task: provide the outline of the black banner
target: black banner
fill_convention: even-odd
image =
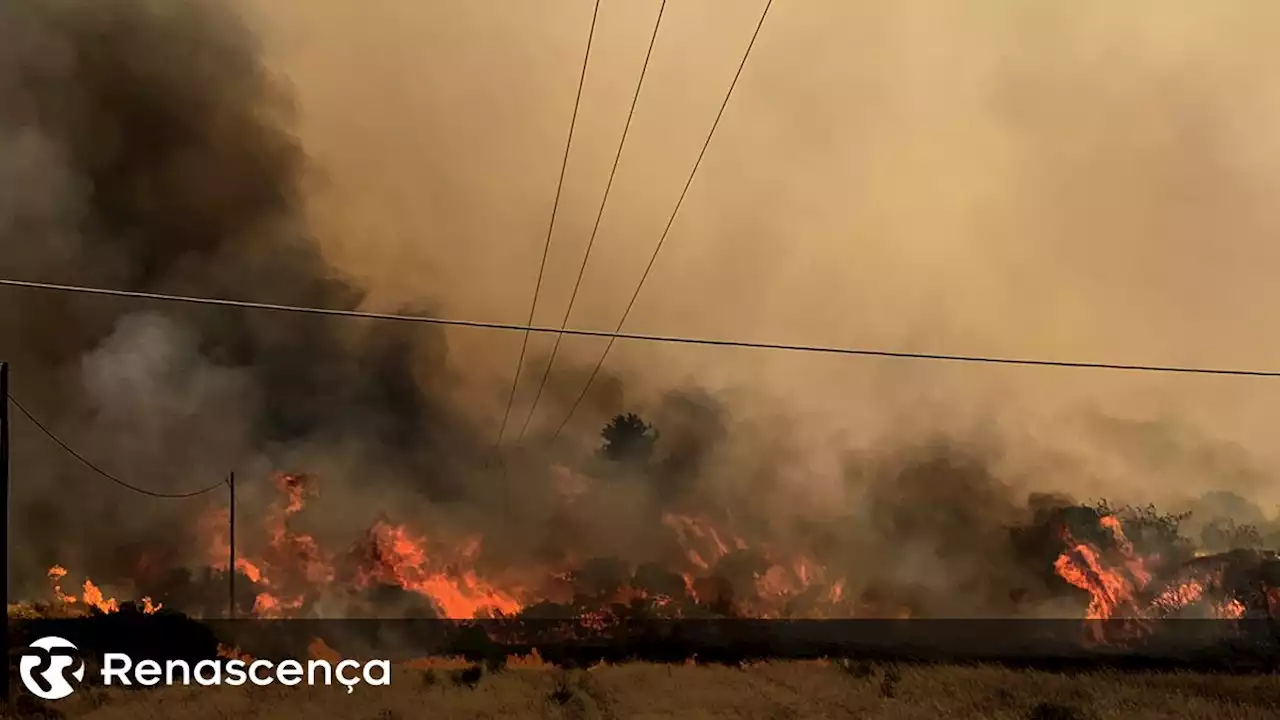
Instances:
[[[1280,669],[1280,624],[1273,620],[1080,621],[1076,620],[644,620],[592,626],[581,621],[519,620],[220,620],[200,621],[164,612],[154,615],[117,613],[86,618],[18,621],[10,624],[12,647],[18,652],[36,638],[51,635],[71,640],[87,657],[114,651],[158,660],[179,659],[194,661],[233,653],[264,659],[306,658],[321,652],[349,658],[376,658],[398,661],[444,656],[483,660],[536,653],[546,662],[569,666],[625,661],[738,663],[747,661],[849,657],[920,662],[991,662],[1026,666],[1109,665],[1132,667],[1180,667],[1234,671],[1269,671]]]

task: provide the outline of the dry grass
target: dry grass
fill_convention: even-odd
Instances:
[[[411,718],[563,718],[569,720],[620,718],[900,718],[904,719],[977,718],[996,720],[1128,720],[1187,718],[1247,720],[1280,717],[1280,678],[1183,674],[1137,674],[1093,673],[1073,676],[990,667],[893,666],[858,663],[779,662],[740,668],[632,664],[571,671],[515,665],[496,671],[468,670],[450,665],[431,668],[397,668],[390,687],[359,686],[349,695],[343,687],[175,688],[129,692],[85,689],[72,698],[45,706],[63,717],[102,720],[272,718],[324,717],[357,720],[407,720]]]
[[[22,603],[8,603],[7,608],[8,619],[13,620],[62,619],[84,617],[90,612],[82,605],[46,602],[26,602]]]

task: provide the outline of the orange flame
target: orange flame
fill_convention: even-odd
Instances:
[[[1109,566],[1104,560],[1104,553],[1092,544],[1076,542],[1065,529],[1062,534],[1069,547],[1056,559],[1055,568],[1060,577],[1091,594],[1086,616],[1090,620],[1128,619],[1134,621],[1119,627],[1121,633],[1144,633],[1150,627],[1148,621],[1169,615],[1200,602],[1209,601],[1210,587],[1221,588],[1221,570],[1205,570],[1198,576],[1170,585],[1146,600],[1141,595],[1151,583],[1154,575],[1148,567],[1149,559],[1138,556],[1132,544],[1123,532],[1120,520],[1112,514],[1099,518],[1100,525],[1112,534],[1119,563]],[[1246,606],[1236,598],[1210,604],[1209,613],[1214,617],[1228,619],[1244,617]],[[1101,642],[1114,641],[1124,638],[1104,638],[1102,624],[1091,624],[1094,639]]]
[[[730,544],[725,542],[720,531],[707,521],[692,517],[668,512],[663,514],[661,519],[664,524],[675,531],[690,563],[701,570],[709,570],[718,560],[731,552]],[[748,548],[747,542],[738,537],[731,537],[733,549],[744,550]]]
[[[375,582],[393,585],[417,593],[434,601],[447,619],[469,619],[494,613],[511,614],[518,613],[522,606],[519,600],[480,579],[474,571],[435,567],[427,548],[427,539],[413,535],[403,526],[380,521],[369,532],[372,554],[371,567],[361,568],[356,583],[364,588]],[[479,540],[473,539],[462,546],[461,557],[470,561],[479,550]]]
[[[120,611],[120,602],[114,598],[106,597],[99,587],[87,578],[83,584],[83,593],[80,599],[66,593],[62,590],[61,581],[69,573],[64,567],[55,564],[47,570],[47,575],[51,582],[54,596],[59,603],[66,605],[74,605],[78,603],[103,613],[115,613]],[[154,603],[150,597],[144,597],[139,602],[141,612],[148,614],[153,614],[163,607],[160,603]]]
[[[303,475],[277,474],[274,481],[283,498],[269,508],[266,520],[266,547],[261,558],[249,559],[238,551],[235,560],[235,569],[256,585],[266,588],[255,597],[252,613],[263,618],[281,617],[304,606],[307,594],[335,579],[332,558],[321,550],[317,541],[311,535],[293,532],[289,526],[289,520],[303,509],[307,495],[316,495],[315,489]],[[226,571],[230,554],[230,543],[227,534],[229,511],[224,507],[206,513],[199,527],[206,540],[208,551],[208,564],[213,570]],[[292,589],[286,593],[285,586]]]
[[[85,604],[95,608],[105,613],[119,612],[119,603],[115,598],[105,598],[100,589],[89,580],[86,580],[83,587],[84,589],[83,600]]]

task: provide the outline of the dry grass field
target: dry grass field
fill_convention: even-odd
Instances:
[[[514,667],[491,673],[457,667],[397,668],[389,687],[359,686],[349,695],[343,687],[186,688],[134,691],[85,690],[61,702],[16,708],[20,717],[52,717],[130,720],[189,718],[196,720],[327,718],[358,720],[406,720],[413,718],[563,718],[569,720],[600,718],[892,718],[896,719],[979,718],[994,720],[1135,720],[1166,718],[1248,720],[1280,717],[1280,677],[1100,673],[1068,675],[1000,668],[781,662],[746,667],[634,664],[575,670]]]
[[[779,661],[740,666],[636,663],[598,666],[587,670],[564,670],[533,657],[508,659],[502,668],[484,668],[464,660],[430,659],[394,667],[390,686],[357,685],[350,694],[339,684],[327,687],[185,687],[131,690],[83,686],[69,699],[45,703],[26,697],[4,712],[4,717],[109,720],[165,720],[172,717],[196,720],[331,718],[338,720],[405,720],[424,718],[541,718],[572,720],[648,718],[878,718],[907,719],[968,718],[998,720],[1136,720],[1166,718],[1241,720],[1280,718],[1280,675],[1237,675],[1182,672],[1054,672],[1003,667],[844,661]],[[9,619],[52,617],[49,607],[9,606]],[[335,661],[339,657],[326,648],[311,655]]]

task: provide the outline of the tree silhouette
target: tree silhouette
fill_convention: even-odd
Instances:
[[[605,442],[602,451],[604,457],[614,462],[625,463],[646,464],[653,455],[658,433],[653,427],[634,413],[616,415],[601,431],[601,436]]]

